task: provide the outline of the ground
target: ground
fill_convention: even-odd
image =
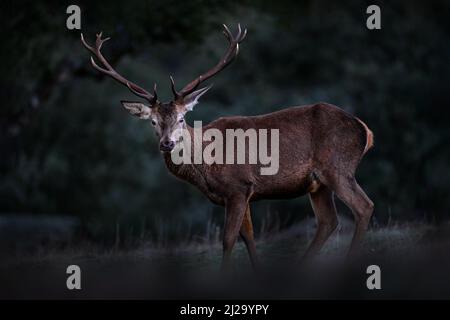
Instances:
[[[128,299],[169,298],[285,298],[289,299],[344,298],[450,298],[450,280],[447,275],[450,249],[449,225],[436,226],[422,223],[394,224],[383,227],[371,227],[365,240],[364,252],[358,259],[348,260],[344,258],[351,238],[351,222],[344,220],[316,260],[301,264],[300,258],[314,233],[314,220],[307,220],[300,224],[278,233],[261,237],[257,244],[262,266],[256,274],[252,271],[244,245],[239,241],[233,253],[233,269],[224,274],[220,271],[221,247],[219,242],[201,243],[190,243],[173,247],[159,247],[147,242],[134,249],[106,249],[85,245],[63,249],[51,249],[28,255],[16,254],[3,258],[0,267],[0,298],[124,298]],[[80,265],[82,272],[82,291],[69,291],[66,287],[66,267],[73,264]],[[382,290],[367,290],[367,265],[378,264],[381,268]]]

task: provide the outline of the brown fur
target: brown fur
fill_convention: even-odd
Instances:
[[[328,215],[321,212],[335,206],[324,205],[331,201],[334,192],[354,211],[357,224],[352,248],[356,247],[365,230],[372,211],[373,204],[361,190],[354,179],[356,169],[362,157],[372,145],[373,135],[364,123],[335,106],[323,102],[312,105],[288,108],[268,114],[249,117],[236,116],[220,118],[203,127],[203,129],[216,128],[225,134],[226,129],[234,128],[249,129],[279,129],[279,152],[280,156],[278,173],[274,175],[260,175],[260,164],[251,165],[247,164],[221,165],[193,164],[173,165],[169,153],[165,153],[165,160],[169,170],[176,176],[198,187],[212,202],[226,207],[227,219],[224,231],[224,257],[227,261],[245,214],[249,213],[248,203],[262,199],[294,198],[305,194],[325,194],[321,196],[313,196],[312,201],[319,224],[317,239],[313,241],[309,253],[317,251],[335,227],[336,218],[333,209]],[[247,238],[247,242],[254,241]],[[193,129],[188,127],[192,134]]]

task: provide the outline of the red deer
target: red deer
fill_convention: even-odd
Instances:
[[[263,199],[293,198],[308,194],[316,217],[317,225],[316,233],[305,254],[306,258],[318,252],[337,226],[338,222],[334,199],[334,194],[350,208],[355,218],[355,229],[348,254],[355,253],[360,245],[373,211],[373,203],[358,184],[355,178],[355,171],[362,157],[373,146],[373,134],[362,121],[337,107],[326,103],[319,103],[303,106],[292,107],[271,113],[257,116],[237,116],[220,118],[203,127],[204,130],[214,128],[224,133],[230,128],[279,130],[279,171],[273,175],[260,175],[260,164],[175,164],[171,159],[171,152],[180,141],[180,136],[174,136],[174,132],[179,129],[194,131],[184,120],[185,114],[192,109],[199,99],[210,87],[198,88],[201,83],[216,75],[231,63],[238,54],[239,45],[246,35],[246,30],[238,29],[238,33],[234,36],[224,24],[224,33],[229,43],[228,49],[218,64],[186,85],[183,89],[177,91],[172,77],[170,77],[174,100],[165,103],[158,101],[155,83],[152,94],[117,73],[101,53],[102,44],[110,38],[102,39],[102,33],[98,34],[94,46],[88,45],[81,34],[81,42],[98,60],[102,66],[98,65],[91,56],[91,63],[94,68],[126,86],[136,95],[146,100],[148,104],[137,102],[122,101],[122,105],[133,115],[151,122],[160,140],[160,149],[168,169],[175,176],[196,186],[214,203],[225,207],[225,220],[223,236],[223,257],[222,266],[228,266],[232,249],[239,234],[244,239],[253,267],[257,264],[257,259],[250,208],[251,202]]]

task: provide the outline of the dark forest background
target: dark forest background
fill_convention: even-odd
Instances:
[[[72,217],[79,225],[82,233],[97,241],[107,242],[145,237],[167,241],[188,240],[202,234],[213,225],[220,225],[223,218],[222,209],[214,206],[195,188],[172,177],[165,168],[150,123],[129,116],[119,103],[123,99],[135,99],[127,89],[93,70],[89,63],[89,55],[80,44],[79,31],[66,30],[66,9],[69,4],[78,4],[82,11],[82,32],[91,43],[99,30],[112,38],[103,48],[104,53],[120,73],[149,89],[156,81],[163,100],[171,99],[168,76],[173,75],[180,86],[216,63],[227,45],[220,31],[222,22],[234,28],[238,22],[248,28],[248,35],[234,64],[214,79],[214,87],[190,115],[188,121],[201,120],[205,123],[222,116],[262,114],[290,106],[325,101],[339,106],[363,119],[375,133],[375,147],[365,156],[357,174],[358,180],[375,203],[374,224],[384,225],[393,220],[439,222],[450,218],[450,128],[449,124],[450,106],[450,1],[200,1],[129,1],[101,1],[41,2],[2,1],[0,15],[2,39],[0,82],[0,213],[3,218],[32,217],[37,220],[50,217]],[[261,202],[253,205],[253,214],[257,228],[285,228],[313,214],[308,201],[306,197],[297,200]],[[366,29],[366,7],[371,4],[381,5],[382,30]]]

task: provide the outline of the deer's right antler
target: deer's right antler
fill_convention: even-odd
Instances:
[[[128,80],[115,71],[112,67],[104,57],[101,52],[101,48],[104,42],[110,39],[109,37],[102,39],[102,31],[96,35],[95,47],[91,46],[86,42],[82,33],[81,34],[81,40],[83,44],[99,61],[103,67],[101,67],[97,64],[91,55],[91,62],[92,66],[100,72],[105,74],[111,77],[120,83],[128,87],[131,92],[138,96],[147,100],[151,105],[155,104],[157,100],[156,82],[153,89],[153,94],[151,94],[143,88]]]
[[[229,42],[229,46],[227,50],[222,58],[218,64],[186,85],[183,89],[178,92],[175,88],[174,79],[170,77],[172,89],[175,99],[183,98],[197,89],[200,84],[210,78],[217,74],[225,68],[234,60],[237,55],[239,51],[239,45],[244,39],[247,33],[247,29],[242,30],[240,24],[238,24],[238,32],[235,37],[233,35],[225,24],[223,24],[223,33]]]

